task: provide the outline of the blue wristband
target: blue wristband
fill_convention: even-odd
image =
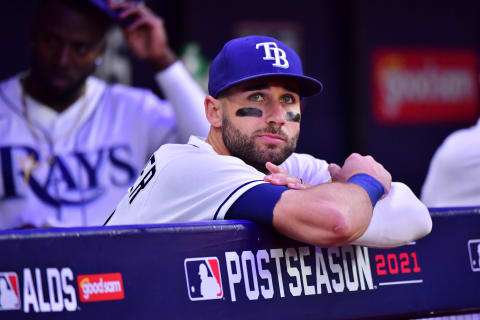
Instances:
[[[347,182],[356,184],[362,187],[368,194],[370,198],[373,207],[384,193],[384,188],[382,184],[378,180],[367,174],[361,174],[357,174],[348,179]]]

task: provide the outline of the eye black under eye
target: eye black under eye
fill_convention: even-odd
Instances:
[[[301,114],[297,112],[286,112],[285,119],[286,117],[286,121],[299,122],[300,122],[301,118]]]
[[[262,117],[263,113],[262,110],[256,108],[248,107],[244,107],[246,108],[241,108],[236,111],[236,115],[240,117],[248,117],[246,116],[255,117]]]

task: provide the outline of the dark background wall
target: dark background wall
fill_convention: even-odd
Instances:
[[[371,85],[370,55],[377,47],[414,48],[472,49],[478,53],[479,43],[479,15],[480,3],[476,1],[460,0],[461,1],[429,0],[416,1],[412,0],[396,1],[368,0],[370,1],[353,1],[353,36],[355,64],[353,93],[356,101],[353,106],[356,115],[357,129],[351,136],[355,150],[371,154],[392,172],[394,179],[402,180],[408,183],[418,195],[424,180],[430,160],[437,148],[448,134],[460,127],[466,127],[476,123],[477,117],[466,122],[416,125],[380,125],[373,120],[371,110],[372,101],[370,83]],[[480,147],[480,140],[478,145],[473,147]]]
[[[418,195],[431,158],[435,150],[447,135],[454,130],[474,124],[476,117],[464,122],[414,125],[382,125],[375,121],[372,115],[371,80],[371,53],[379,47],[418,48],[450,48],[471,49],[478,53],[479,45],[479,24],[480,2],[472,0],[447,1],[443,0],[359,0],[275,1],[223,1],[219,0],[201,1],[190,0],[164,1],[151,0],[146,3],[164,18],[172,46],[179,52],[184,44],[192,41],[199,44],[202,55],[207,59],[212,59],[226,41],[246,32],[278,32],[279,36],[289,36],[287,31],[292,30],[294,44],[303,58],[305,72],[321,80],[325,88],[323,94],[305,100],[305,107],[302,122],[302,131],[298,151],[310,153],[319,158],[342,164],[344,159],[353,151],[372,155],[391,171],[394,179],[409,184]],[[29,22],[37,1],[4,2],[0,14],[0,36],[4,40],[0,54],[1,60],[0,77],[4,78],[27,68],[30,59],[28,36]],[[153,87],[152,74],[148,66],[133,59],[133,85]]]

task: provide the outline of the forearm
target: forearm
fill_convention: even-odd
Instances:
[[[368,226],[372,215],[372,205],[366,192],[357,185],[349,183],[329,183],[302,190],[291,190],[284,192],[280,200],[275,207],[274,212],[273,225],[279,232],[291,238],[320,247],[332,247],[339,246],[354,240],[364,233]]]
[[[176,116],[179,133],[181,141],[186,142],[190,135],[194,135],[206,137],[209,129],[209,124],[205,117],[204,108],[204,99],[206,95],[204,91],[195,82],[188,73],[181,62],[176,62],[164,71],[158,73],[155,77],[158,84],[174,109]]]
[[[153,68],[155,72],[159,73],[165,70],[172,65],[177,61],[177,57],[173,51],[168,47],[162,52],[162,54],[161,55],[153,57],[149,59],[147,59],[147,62],[149,62]]]
[[[427,208],[413,193],[404,183],[394,182],[388,195],[382,200],[378,201],[374,209],[372,218],[370,224],[363,235],[352,243],[354,244],[375,247],[387,248],[401,246],[418,239],[430,233],[432,226],[431,218]]]

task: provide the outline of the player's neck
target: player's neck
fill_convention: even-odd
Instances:
[[[31,73],[21,81],[24,89],[26,93],[41,103],[60,113],[67,109],[71,105],[81,97],[84,92],[85,84],[79,88],[67,94],[60,95],[53,93],[49,90],[44,87],[43,82],[34,75]]]
[[[221,128],[217,128],[211,127],[208,136],[206,140],[206,142],[210,144],[216,152],[220,155],[231,155],[231,154],[226,147],[223,141],[221,130]]]

